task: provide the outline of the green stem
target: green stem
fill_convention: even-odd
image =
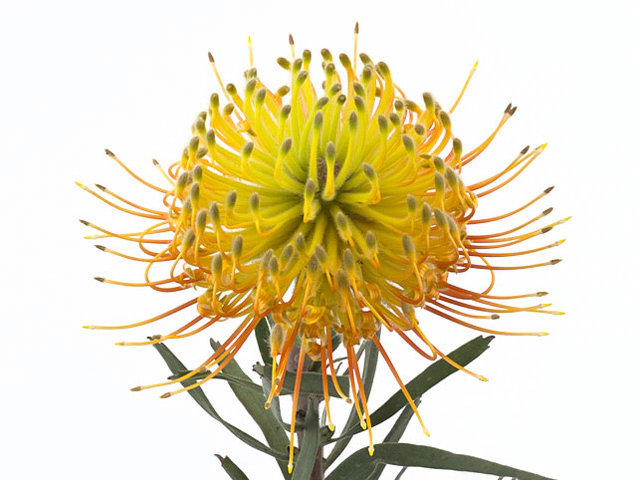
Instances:
[[[296,424],[305,426],[305,428],[297,428],[297,433],[298,445],[302,447],[305,433],[309,426],[308,422],[313,418],[318,419],[315,431],[319,431],[320,426],[319,413],[319,405],[320,399],[315,396],[307,394],[301,394],[298,399],[298,403],[296,415]],[[309,480],[324,480],[324,470],[323,465],[324,461],[323,454],[323,447],[320,441],[318,443],[313,468]],[[288,370],[297,371],[297,355],[300,352],[299,347],[295,346],[292,351],[295,355],[291,355],[288,364]],[[303,372],[309,370],[309,362],[305,361],[303,367]],[[316,415],[309,415],[312,411]]]
[[[324,480],[323,463],[323,448],[321,443],[319,442],[312,472],[309,480]],[[319,407],[319,403],[318,399],[312,397],[312,401],[310,403],[307,398],[303,399],[308,406],[308,410],[305,413],[305,423],[311,417],[306,413],[312,408],[315,412],[315,418],[319,418],[318,413]],[[302,445],[305,430],[301,429],[299,433],[299,444]],[[304,397],[308,397],[306,394]]]

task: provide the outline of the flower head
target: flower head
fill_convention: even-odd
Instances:
[[[207,369],[210,373],[189,387],[178,389],[165,396],[199,386],[220,372],[240,349],[263,316],[271,317],[272,386],[267,404],[280,392],[295,347],[299,348],[297,380],[306,357],[321,363],[326,393],[329,374],[337,390],[331,336],[338,333],[347,352],[352,397],[364,428],[371,425],[354,346],[364,341],[373,341],[413,405],[388,355],[376,334],[382,327],[398,334],[417,352],[431,361],[439,356],[465,372],[436,347],[421,328],[415,309],[421,309],[480,332],[526,335],[541,333],[496,332],[477,323],[506,312],[543,311],[545,305],[518,307],[505,302],[534,295],[503,297],[491,295],[494,271],[548,265],[558,261],[517,267],[493,265],[494,257],[526,255],[558,244],[532,250],[500,252],[551,229],[555,224],[520,233],[531,221],[514,229],[490,235],[475,235],[475,224],[495,222],[515,214],[550,192],[549,188],[526,205],[493,218],[475,219],[479,199],[509,183],[545,149],[523,149],[507,167],[478,183],[466,185],[461,177],[464,166],[478,157],[516,110],[509,104],[493,133],[480,145],[465,152],[461,141],[454,136],[450,116],[458,102],[447,112],[426,92],[420,103],[407,99],[395,82],[386,62],[374,63],[366,54],[334,56],[322,49],[323,84],[313,84],[309,76],[310,51],[297,55],[291,38],[291,59],[277,59],[289,78],[285,86],[273,90],[264,85],[253,67],[246,71],[244,86],[227,85],[211,96],[208,111],[197,115],[183,156],[163,173],[169,186],[160,188],[129,172],[160,195],[159,208],[141,207],[101,186],[93,194],[124,211],[153,221],[135,234],[115,234],[90,224],[106,235],[137,243],[145,258],[137,258],[100,246],[101,250],[146,263],[144,284],[158,291],[174,291],[196,287],[197,297],[163,314],[123,328],[149,324],[191,306],[198,311],[192,321],[174,331],[139,345],[192,336],[223,320],[233,319],[238,327],[220,347],[193,372],[160,386],[175,384]],[[475,269],[489,270],[492,285],[478,292],[455,286],[449,275]],[[292,442],[298,394],[295,390],[291,434]],[[165,267],[161,280],[152,280],[154,271]],[[220,79],[213,57],[209,56],[216,75]],[[124,166],[112,152],[106,153]],[[331,424],[327,393],[326,408]]]

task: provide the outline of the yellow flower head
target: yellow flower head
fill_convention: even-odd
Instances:
[[[140,259],[99,246],[103,250],[147,264],[144,284],[162,292],[196,288],[199,296],[175,309],[139,323],[118,327],[125,328],[151,323],[194,305],[198,314],[187,325],[143,344],[191,336],[222,320],[235,319],[238,327],[216,352],[190,374],[160,385],[174,384],[205,370],[212,372],[189,387],[173,391],[166,396],[201,385],[221,371],[242,346],[262,318],[269,315],[274,323],[271,336],[273,379],[267,406],[280,391],[295,347],[298,351],[297,386],[305,357],[321,362],[328,409],[327,369],[336,384],[331,342],[332,332],[340,335],[347,354],[352,393],[363,426],[370,425],[369,416],[354,347],[367,339],[373,341],[412,403],[376,333],[383,327],[400,335],[415,350],[431,361],[438,356],[465,371],[434,346],[420,328],[415,309],[421,309],[480,332],[499,333],[471,322],[515,311],[540,311],[545,305],[517,307],[502,302],[537,294],[503,297],[491,295],[494,271],[551,264],[557,261],[519,267],[501,267],[490,264],[494,257],[528,254],[557,244],[528,251],[503,253],[499,251],[548,231],[554,224],[521,234],[518,228],[492,235],[473,235],[472,226],[512,216],[546,194],[550,188],[524,206],[494,218],[474,219],[478,199],[510,182],[545,149],[523,149],[507,167],[482,182],[466,186],[461,177],[462,168],[477,157],[516,110],[509,105],[497,127],[481,145],[465,152],[460,140],[453,135],[450,115],[459,101],[447,112],[426,92],[421,103],[408,100],[394,81],[387,63],[375,63],[365,54],[336,57],[322,49],[323,82],[314,86],[308,74],[312,55],[307,49],[297,56],[291,39],[291,59],[279,58],[277,63],[287,71],[288,84],[273,91],[262,83],[254,67],[246,71],[244,86],[227,85],[211,97],[207,112],[199,113],[192,127],[192,135],[181,158],[163,172],[170,186],[161,188],[132,175],[160,194],[159,208],[140,207],[103,187],[90,192],[127,212],[154,220],[135,234],[115,234],[90,224],[105,234],[137,243],[146,256]],[[448,273],[487,269],[492,275],[491,287],[478,293],[452,285]],[[164,279],[152,280],[152,272],[165,266]],[[296,387],[291,430],[292,441],[298,392]],[[107,154],[124,166],[109,150]]]

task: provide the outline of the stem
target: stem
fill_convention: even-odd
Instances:
[[[301,394],[298,399],[298,406],[296,414],[297,415],[296,422],[299,424],[306,424],[310,417],[307,413],[313,408],[319,420],[319,405],[320,399],[316,397],[305,394]],[[323,454],[323,446],[319,444],[314,463],[313,469],[308,480],[323,480],[324,476],[323,465],[324,461]],[[293,347],[292,352],[295,355],[291,355],[288,362],[287,369],[295,372],[297,368],[297,361],[295,361],[296,351],[299,353],[299,347]],[[305,428],[298,428],[296,432],[299,446],[301,446],[304,438]],[[309,366],[306,360],[302,371],[307,371]],[[299,408],[305,405],[308,407]]]
[[[323,447],[319,443],[313,469],[311,475],[310,480],[324,480],[323,463]],[[314,408],[317,418],[319,418],[318,414],[319,406],[319,401],[317,398],[313,398],[311,402],[308,402],[308,408]],[[300,434],[304,435],[304,429]],[[306,418],[309,418],[308,414]]]
[[[321,444],[319,444],[314,463],[313,469],[309,480],[324,480],[323,463],[323,448]],[[311,402],[307,401],[310,397],[309,395],[301,395],[301,400],[307,403],[309,409],[314,409],[316,414],[318,414],[319,401],[316,397],[311,397]],[[298,410],[298,420],[307,422],[310,417],[308,414],[309,410]],[[298,437],[298,444],[301,445],[304,437],[305,431],[304,429],[300,429],[297,433]]]

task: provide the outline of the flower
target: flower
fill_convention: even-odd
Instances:
[[[105,283],[148,286],[162,292],[195,288],[199,295],[180,306],[142,322],[116,327],[91,326],[87,328],[129,328],[152,323],[194,306],[198,315],[177,330],[144,342],[125,343],[141,345],[191,336],[229,318],[238,322],[234,333],[198,368],[175,380],[142,388],[172,385],[207,371],[195,384],[166,393],[164,397],[202,385],[221,371],[243,345],[263,316],[271,317],[272,386],[266,405],[280,392],[295,349],[299,348],[291,425],[292,447],[300,380],[305,357],[321,363],[328,421],[332,429],[327,388],[329,375],[339,393],[333,357],[332,333],[339,334],[346,350],[352,397],[363,428],[368,428],[371,454],[373,445],[368,409],[354,347],[364,341],[373,341],[404,392],[426,433],[421,417],[376,333],[383,327],[400,335],[414,350],[431,361],[439,357],[482,380],[443,354],[424,333],[415,312],[418,308],[480,332],[514,335],[544,335],[540,332],[498,332],[475,323],[502,313],[526,311],[556,313],[545,309],[548,305],[516,306],[504,302],[543,293],[504,297],[491,294],[495,271],[551,265],[559,260],[517,267],[492,265],[493,258],[526,255],[560,244],[511,253],[503,250],[546,232],[565,219],[523,234],[519,231],[551,210],[511,230],[490,234],[474,234],[473,227],[515,215],[550,192],[550,188],[522,207],[492,218],[475,219],[479,199],[513,181],[546,147],[522,150],[507,167],[483,181],[466,186],[461,177],[463,167],[477,158],[517,109],[509,104],[496,128],[482,144],[464,153],[461,141],[453,135],[450,118],[474,71],[448,113],[426,92],[421,105],[406,98],[385,62],[374,63],[366,54],[339,55],[340,70],[329,50],[322,50],[324,81],[315,87],[309,77],[311,54],[307,49],[298,57],[290,36],[291,60],[279,57],[278,64],[288,72],[289,84],[274,91],[263,85],[254,67],[246,71],[243,90],[221,81],[212,55],[210,59],[224,95],[212,94],[208,111],[199,114],[192,127],[192,136],[180,159],[162,172],[170,186],[161,188],[135,175],[109,149],[106,153],[149,189],[156,190],[162,200],[156,208],[142,207],[99,185],[97,191],[81,186],[117,209],[153,221],[136,233],[116,234],[84,221],[103,235],[137,243],[144,255],[143,259],[97,245],[103,251],[146,264],[143,283],[136,284],[96,278]],[[491,272],[491,285],[479,293],[455,285],[449,275],[477,269]],[[152,270],[166,266],[163,279],[152,280]]]

